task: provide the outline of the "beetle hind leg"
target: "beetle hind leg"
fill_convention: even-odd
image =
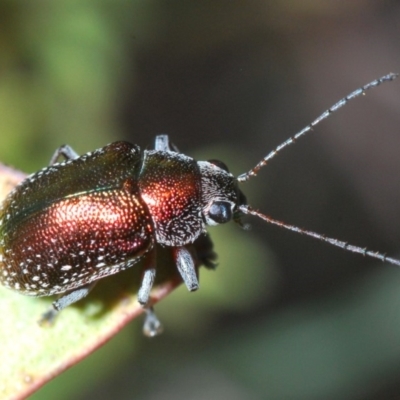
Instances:
[[[57,300],[52,303],[52,307],[48,311],[44,313],[39,321],[39,325],[48,324],[52,324],[60,311],[70,305],[80,300],[88,295],[88,294],[93,288],[97,282],[96,281],[86,285],[78,288],[61,295]]]

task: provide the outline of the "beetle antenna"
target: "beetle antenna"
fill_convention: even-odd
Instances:
[[[365,94],[366,91],[379,85],[387,81],[393,81],[400,74],[394,73],[390,73],[369,83],[354,91],[337,102],[308,125],[302,130],[278,146],[266,156],[254,167],[249,171],[238,176],[237,181],[240,182],[244,182],[257,175],[258,171],[263,167],[284,148],[294,143],[299,138],[305,135],[309,132],[313,130],[313,127],[339,109],[345,105],[351,100],[361,95]]]
[[[242,213],[255,216],[267,222],[297,233],[305,235],[321,241],[326,242],[334,246],[339,247],[345,250],[356,253],[373,258],[381,260],[383,262],[387,262],[394,265],[400,266],[400,260],[389,257],[382,253],[377,252],[368,250],[368,249],[353,245],[343,241],[325,236],[325,235],[303,229],[296,226],[290,225],[280,221],[272,218],[266,215],[259,212],[251,207],[247,205],[242,205],[238,207]]]

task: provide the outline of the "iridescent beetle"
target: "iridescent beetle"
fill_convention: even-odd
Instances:
[[[212,268],[214,255],[211,241],[206,231],[206,226],[224,223],[233,220],[241,225],[241,215],[246,214],[257,216],[265,221],[360,254],[398,265],[400,261],[381,254],[275,220],[251,208],[237,185],[253,177],[280,151],[311,131],[314,126],[351,100],[369,89],[396,78],[398,74],[388,74],[360,88],[338,102],[301,131],[277,147],[248,172],[235,178],[221,161],[197,161],[181,153],[170,143],[167,135],[156,136],[154,150],[141,151],[139,147],[126,142],[116,142],[79,157],[69,146],[61,146],[50,160],[50,166],[30,176],[12,191],[4,201],[0,210],[0,280],[4,286],[30,296],[61,295],[53,304],[54,310],[44,315],[48,319],[53,318],[55,313],[86,296],[99,279],[129,268],[144,258],[144,270],[137,299],[143,306],[147,305],[156,273],[155,243],[171,248],[176,265],[189,291],[197,290],[199,286],[195,261],[187,246],[194,244],[194,249],[204,249],[197,257],[200,263]],[[149,307],[144,333],[153,336],[160,330],[160,324]],[[61,163],[56,163],[61,154],[67,160]]]

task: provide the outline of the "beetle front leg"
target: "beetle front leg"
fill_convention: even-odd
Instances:
[[[50,161],[49,165],[54,165],[57,161],[60,156],[65,156],[63,157],[67,160],[73,160],[79,157],[78,153],[77,153],[68,145],[63,145],[58,148],[53,155]]]
[[[199,284],[196,270],[194,261],[192,256],[188,250],[184,247],[174,247],[173,250],[173,254],[176,265],[180,273],[183,280],[189,291],[194,291],[199,288]]]
[[[217,265],[215,261],[218,257],[216,252],[213,250],[214,246],[210,236],[208,233],[206,233],[199,236],[192,245],[196,253],[197,258],[198,266],[203,265],[208,269],[212,269],[212,270],[216,269]]]

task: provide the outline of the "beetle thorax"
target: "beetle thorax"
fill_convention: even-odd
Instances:
[[[195,160],[182,154],[169,151],[145,151],[142,168],[138,180],[142,198],[147,205],[154,224],[157,243],[168,246],[181,246],[193,242],[205,229],[201,214],[202,210],[201,203],[201,177],[199,168]]]

